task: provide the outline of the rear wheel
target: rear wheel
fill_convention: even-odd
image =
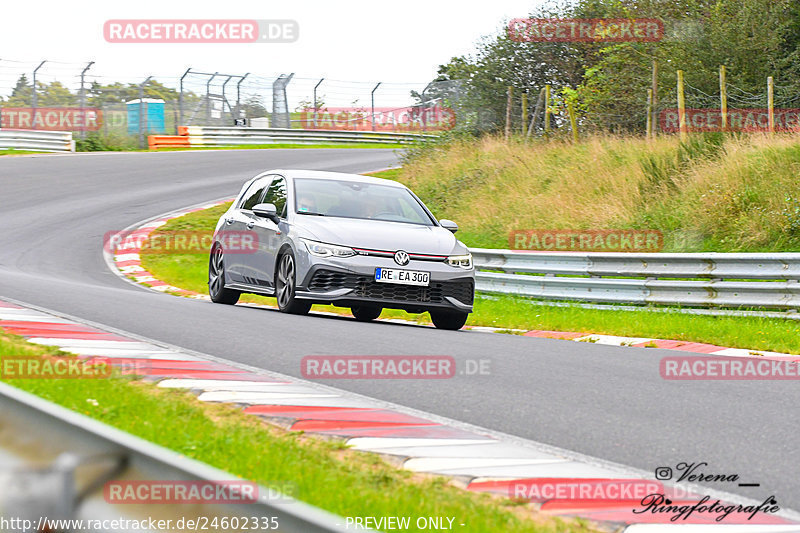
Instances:
[[[241,294],[240,291],[225,288],[225,279],[224,256],[223,249],[219,246],[212,251],[209,262],[209,277],[208,279],[209,293],[212,302],[231,305],[237,303]]]
[[[280,257],[276,274],[275,284],[278,307],[281,312],[292,314],[304,314],[308,313],[311,307],[311,302],[297,299],[295,294],[296,280],[295,261],[291,251],[288,251]]]
[[[356,306],[351,308],[351,312],[356,320],[363,322],[368,322],[377,319],[380,315],[383,309],[381,307],[371,306]]]
[[[436,328],[448,330],[458,330],[462,328],[466,322],[468,317],[468,313],[456,311],[430,311],[432,321]]]

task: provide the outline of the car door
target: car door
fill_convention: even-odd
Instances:
[[[246,270],[248,277],[252,277],[255,284],[269,288],[274,288],[274,270],[277,252],[280,246],[282,231],[278,224],[271,220],[257,216],[250,212],[251,219],[247,227],[254,231],[256,244],[256,253],[246,258],[247,264]],[[273,175],[271,181],[260,203],[270,203],[275,205],[277,213],[281,221],[285,221],[287,214],[287,181],[285,177],[278,175]]]
[[[267,176],[254,180],[237,202],[233,209],[229,210],[225,216],[225,222],[221,229],[219,237],[222,242],[225,251],[224,260],[227,281],[242,283],[247,283],[247,256],[253,254],[239,245],[242,236],[247,234],[250,230],[248,226],[253,219],[252,207],[259,203],[271,181],[271,177]]]

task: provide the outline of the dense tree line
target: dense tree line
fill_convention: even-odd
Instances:
[[[505,117],[507,86],[513,86],[517,95],[528,90],[531,94],[531,108],[539,91],[546,83],[552,86],[555,107],[571,97],[580,111],[582,126],[614,131],[642,132],[645,124],[647,90],[650,86],[653,61],[658,63],[658,100],[662,107],[676,107],[676,70],[684,70],[689,95],[697,106],[713,102],[712,97],[719,93],[718,67],[725,64],[732,98],[740,97],[740,106],[762,107],[766,105],[766,78],[773,75],[777,90],[785,102],[800,94],[800,3],[795,0],[578,0],[568,3],[552,3],[527,15],[531,18],[626,18],[630,19],[657,18],[664,22],[663,38],[655,42],[523,42],[511,38],[505,23],[495,35],[483,37],[471,55],[453,58],[439,68],[436,82],[459,81],[458,101],[450,94],[452,105],[488,116],[491,120],[480,125],[485,129],[501,128]]]

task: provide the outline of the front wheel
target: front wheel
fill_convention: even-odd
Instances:
[[[430,311],[432,321],[435,327],[439,329],[452,330],[459,330],[465,325],[469,313],[456,311]]]
[[[355,306],[351,308],[351,312],[355,319],[362,322],[368,322],[377,319],[380,315],[382,311],[382,307],[368,306]]]
[[[288,251],[280,257],[276,274],[276,279],[275,283],[277,303],[280,311],[289,314],[307,314],[312,306],[311,302],[297,299],[295,294],[296,280],[295,261],[292,252]]]
[[[218,246],[212,251],[209,262],[209,276],[208,280],[209,294],[212,302],[231,305],[237,303],[241,294],[240,291],[225,288],[225,279],[224,256],[222,248]]]

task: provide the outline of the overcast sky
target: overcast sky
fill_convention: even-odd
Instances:
[[[42,81],[57,79],[73,84],[86,61],[96,61],[89,74],[102,82],[143,80],[148,74],[166,82],[177,79],[188,67],[203,71],[241,74],[248,72],[266,78],[295,71],[297,78],[318,78],[366,82],[424,84],[435,76],[437,66],[455,56],[472,52],[476,41],[483,35],[494,33],[505,19],[525,16],[540,0],[503,0],[492,2],[468,2],[453,0],[406,0],[389,2],[354,0],[306,0],[277,2],[266,0],[232,0],[203,3],[183,0],[133,0],[129,2],[40,0],[33,2],[4,2],[0,38],[0,94],[7,94],[20,72],[30,72],[43,58],[49,61],[40,71]],[[110,19],[293,19],[299,23],[300,39],[290,44],[259,43],[245,44],[114,44],[104,41],[103,23]]]

